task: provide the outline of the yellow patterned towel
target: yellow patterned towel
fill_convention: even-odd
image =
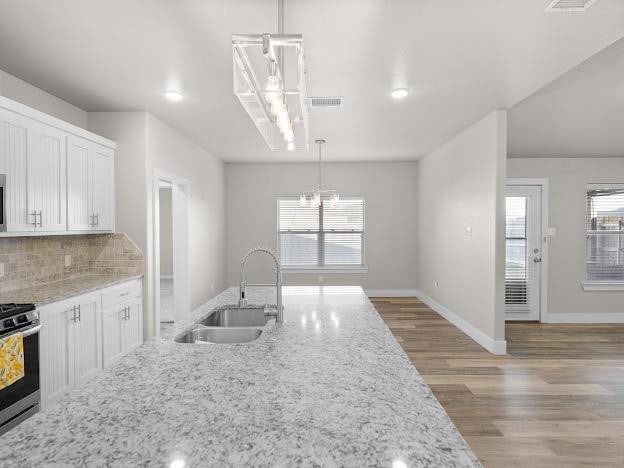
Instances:
[[[17,333],[0,339],[0,390],[11,385],[20,379],[24,377],[24,362],[23,337],[21,333]]]

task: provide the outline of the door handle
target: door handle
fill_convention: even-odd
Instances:
[[[535,257],[537,258],[533,258],[533,262],[535,263],[539,263],[542,262],[542,258],[540,257]]]
[[[99,227],[99,213],[96,213],[95,215],[96,223],[96,227]]]
[[[40,210],[38,211],[39,221],[39,227],[42,227],[42,211]],[[35,219],[36,221],[36,217],[35,215]]]
[[[34,224],[35,229],[36,228],[38,223],[37,222],[37,213],[39,213],[35,210],[29,214],[32,216],[33,216],[34,220],[31,224]]]

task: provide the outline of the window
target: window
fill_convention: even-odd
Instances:
[[[586,265],[587,273],[586,278],[588,282],[611,283],[624,283],[624,184],[613,184],[605,185],[591,184],[587,186],[586,209],[586,237],[587,241],[586,248]]]
[[[334,208],[325,202],[319,207],[300,206],[298,198],[278,199],[278,239],[281,262],[285,268],[302,269],[360,269],[364,267],[364,200],[360,198],[341,199]]]

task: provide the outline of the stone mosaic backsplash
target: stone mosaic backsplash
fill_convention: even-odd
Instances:
[[[4,263],[4,276],[0,277],[0,292],[30,287],[91,274],[104,274],[137,275],[143,273],[143,253],[124,232],[114,234],[99,234],[56,236],[0,238],[0,263]],[[71,266],[65,267],[66,254],[71,256]]]

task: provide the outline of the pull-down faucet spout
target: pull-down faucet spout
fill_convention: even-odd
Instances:
[[[239,307],[246,307],[248,303],[246,295],[246,286],[258,286],[253,284],[247,285],[245,279],[245,267],[248,259],[252,254],[259,253],[264,253],[270,256],[274,261],[276,276],[276,283],[275,281],[277,300],[276,309],[275,313],[268,313],[268,315],[276,316],[276,323],[283,323],[282,287],[282,279],[281,266],[276,254],[271,249],[263,247],[257,247],[249,250],[241,261],[240,286]]]

